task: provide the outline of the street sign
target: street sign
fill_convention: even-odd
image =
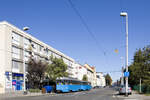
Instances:
[[[129,72],[124,72],[124,77],[129,77]]]

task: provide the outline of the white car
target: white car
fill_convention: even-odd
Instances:
[[[119,90],[119,94],[125,94],[126,93],[126,89],[125,86],[120,86]],[[128,87],[128,93],[129,95],[132,94],[132,90],[131,87]]]

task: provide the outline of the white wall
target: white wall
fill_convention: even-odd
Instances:
[[[80,64],[76,62],[77,63],[72,64],[74,65],[74,71],[73,69],[74,76],[73,77],[78,79],[81,80],[82,80],[84,74],[88,75],[87,74],[87,69],[83,66]]]
[[[98,72],[98,73],[95,74],[98,76],[97,79],[97,86],[102,86],[102,87],[106,86],[105,78],[103,74],[103,73]]]
[[[8,82],[5,77],[5,72],[8,71],[6,72],[11,72],[11,44],[10,46],[11,42],[11,34],[8,33],[12,32],[5,26],[7,25],[0,24],[0,72],[1,70],[0,75],[0,93],[4,93],[5,91],[5,83],[6,85],[5,81],[6,81]]]

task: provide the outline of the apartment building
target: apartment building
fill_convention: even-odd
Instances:
[[[93,69],[93,86],[97,86],[97,82],[96,73],[96,69],[93,65],[91,68]]]
[[[88,81],[91,82],[92,87],[96,86],[96,82],[97,84],[96,79],[96,69],[95,68],[90,66],[91,65],[85,64],[84,65],[87,70],[87,73]]]
[[[75,78],[80,79],[78,80],[82,80],[84,75],[87,75],[87,68],[84,68],[86,67],[78,63],[76,63],[75,72],[74,70],[75,74]]]
[[[97,80],[97,86],[103,87],[106,86],[106,81],[104,76],[102,72],[96,72]]]
[[[62,58],[64,61],[68,66],[68,71],[70,75],[70,77],[73,77],[74,74],[72,73],[74,68],[73,67],[74,61],[75,63],[74,59],[71,58],[59,51],[46,44],[27,33],[23,31],[15,26],[5,21],[1,22],[0,23],[0,72],[1,70],[0,77],[0,93],[6,93],[11,91],[22,90],[23,90],[24,86],[24,74],[23,74],[26,70],[28,66],[27,62],[28,62],[30,56],[31,54],[34,58],[35,59],[39,59],[44,61],[48,61],[51,54],[52,55],[58,58]]]

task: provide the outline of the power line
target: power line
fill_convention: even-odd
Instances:
[[[104,73],[112,73],[121,72],[123,71],[119,70],[117,71],[111,71],[101,72]]]
[[[78,15],[82,23],[91,37],[92,37],[96,44],[99,50],[103,52],[104,56],[106,56],[106,52],[100,48],[103,48],[101,47],[100,46],[100,45],[95,37],[93,33],[89,27],[86,22],[77,9],[71,0],[68,0],[69,3],[72,8],[77,15],[77,17]]]

